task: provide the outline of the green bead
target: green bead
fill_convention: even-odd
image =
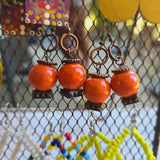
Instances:
[[[30,157],[26,160],[33,160],[32,157]]]

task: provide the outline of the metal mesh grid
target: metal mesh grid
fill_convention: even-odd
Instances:
[[[41,37],[6,36],[0,35],[0,42],[1,58],[3,65],[3,85],[0,94],[0,103],[2,108],[9,101],[15,108],[17,103],[18,103],[22,106],[20,114],[23,118],[24,126],[34,138],[34,142],[40,143],[44,134],[48,132],[49,128],[49,123],[46,118],[46,114],[51,110],[51,116],[50,121],[54,122],[54,134],[58,134],[59,130],[60,120],[62,112],[64,113],[64,128],[65,132],[71,131],[73,136],[77,138],[81,135],[89,132],[88,111],[84,109],[85,97],[74,98],[68,99],[62,96],[59,92],[60,86],[58,82],[56,84],[52,89],[54,94],[52,99],[32,99],[32,88],[28,81],[28,73],[32,66],[36,64],[37,59],[43,58],[44,52],[41,47],[40,44]],[[141,84],[140,89],[142,93],[141,100],[138,104],[138,121],[137,126],[139,130],[152,149],[154,149],[154,154],[157,156],[159,136],[159,129],[156,125],[160,123],[158,117],[160,118],[158,108],[160,107],[158,103],[159,99],[160,71],[159,73],[160,60],[159,51],[160,47],[159,36],[159,25],[151,24],[142,19],[141,15],[137,12],[134,18],[127,21],[127,22],[116,24],[112,24],[110,32],[118,45],[123,49],[124,54],[125,64],[133,65],[132,69],[139,76]],[[101,16],[97,6],[96,1],[91,2],[87,7],[83,0],[82,4],[78,6],[72,4],[70,10],[70,26],[74,34],[79,37],[80,46],[76,54],[82,58],[87,72],[96,71],[97,66],[93,64],[89,57],[90,51],[94,48],[98,46],[102,35],[102,30],[100,22],[107,24],[109,23]],[[128,127],[130,122],[130,118],[134,111],[133,105],[123,106],[118,96],[117,96],[112,92],[105,104],[105,109],[101,112],[95,112],[98,120],[98,124],[96,124],[96,130],[101,131],[110,138],[114,138],[117,134],[121,132],[124,127]],[[126,160],[134,159],[139,160],[145,159],[145,156],[139,145],[130,136],[121,147],[120,151]],[[17,141],[11,136],[0,157],[4,160],[9,160],[14,147]],[[57,72],[62,65],[60,61],[68,56],[59,47],[50,55],[50,59],[59,64],[56,66]],[[10,109],[8,113],[12,128],[19,132],[19,115],[16,109]],[[113,64],[110,59],[101,69],[103,73],[109,72],[110,76],[108,80],[109,82],[112,75],[111,70],[113,68]],[[22,146],[17,156],[17,159],[27,159],[29,154]],[[106,29],[104,33],[105,41],[105,46],[107,49],[110,44],[107,34],[108,30]],[[3,124],[5,117],[3,108],[1,109],[0,118],[2,125]],[[87,29],[87,18],[92,20],[91,28]],[[89,150],[89,152],[95,160],[95,149],[93,148]],[[51,158],[54,159],[59,153],[57,149],[56,151],[52,153]],[[102,57],[96,57],[96,61],[101,61],[105,55],[100,56]],[[4,128],[1,124],[1,131],[0,136],[2,136],[4,132]],[[46,28],[46,32],[50,32],[50,28]],[[103,150],[106,148],[103,144]],[[74,151],[72,155],[76,155]]]

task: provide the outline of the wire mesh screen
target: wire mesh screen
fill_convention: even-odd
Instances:
[[[132,69],[139,77],[141,83],[140,87],[141,97],[140,102],[135,105],[138,113],[136,125],[139,131],[152,149],[154,149],[154,155],[158,155],[159,128],[156,125],[160,123],[157,118],[159,116],[158,106],[160,87],[160,57],[159,53],[160,45],[159,33],[160,29],[160,25],[155,25],[145,21],[141,16],[139,12],[131,19],[123,23],[111,23],[106,20],[100,13],[96,1],[89,2],[87,1],[76,1],[70,5],[70,22],[71,32],[77,36],[80,44],[78,49],[75,53],[75,56],[81,58],[86,72],[97,72],[97,66],[91,61],[90,56],[91,50],[99,46],[102,36],[102,24],[105,24],[104,36],[105,42],[104,47],[107,49],[111,42],[109,41],[108,32],[111,34],[115,42],[122,48],[125,64],[132,65]],[[60,125],[63,113],[63,132],[71,132],[72,136],[77,139],[82,135],[89,133],[90,122],[88,118],[89,110],[85,109],[85,104],[86,100],[85,96],[68,99],[60,94],[60,85],[58,80],[52,90],[54,96],[50,99],[32,99],[32,93],[33,87],[29,84],[28,76],[30,69],[36,64],[38,59],[44,59],[44,51],[40,44],[42,37],[30,36],[4,36],[1,32],[0,39],[0,45],[1,59],[3,66],[3,84],[0,93],[0,100],[1,108],[0,117],[1,127],[0,137],[5,133],[4,123],[6,116],[3,108],[8,101],[12,106],[7,112],[9,119],[9,126],[16,134],[20,133],[21,127],[25,128],[33,139],[32,140],[38,146],[46,133],[48,132],[52,121],[54,130],[53,135],[60,134]],[[124,106],[121,102],[120,97],[116,95],[111,91],[109,98],[105,102],[104,108],[102,112],[94,111],[96,119],[95,127],[97,132],[101,131],[107,136],[112,139],[121,132],[124,127],[129,127],[132,115],[135,111],[133,105]],[[134,140],[132,136],[129,136],[120,147],[120,152],[123,158],[127,160],[135,159],[140,160],[146,159],[144,152],[138,143]],[[10,135],[0,156],[2,160],[10,160],[11,155],[17,143],[16,137]],[[56,50],[50,53],[49,57],[53,62],[57,62],[56,69],[58,71],[62,65],[61,60],[69,57],[59,46]],[[110,71],[114,68],[114,64],[110,58],[107,63],[101,66],[101,73],[109,73],[109,78],[106,79],[110,82],[113,73]],[[31,153],[22,145],[15,159],[27,159]],[[59,149],[55,149],[48,158],[55,159],[60,153]],[[87,152],[96,160],[96,150],[93,146]],[[100,55],[94,55],[97,62],[101,61],[106,57],[103,53]],[[45,48],[52,45],[50,40],[46,39],[44,43]],[[52,30],[60,37],[63,31],[59,32],[60,28]],[[43,27],[46,33],[51,32],[51,27]],[[103,152],[107,146],[101,140],[101,146]],[[16,107],[18,102],[21,107],[20,112]],[[74,150],[71,153],[73,157],[77,154]],[[22,118],[23,126],[20,125],[20,118]],[[94,121],[94,116],[90,118]],[[66,141],[65,146],[69,145]],[[110,31],[108,28],[110,23]]]

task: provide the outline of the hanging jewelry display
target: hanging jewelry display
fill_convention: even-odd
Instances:
[[[84,84],[83,90],[84,94],[88,101],[85,104],[85,108],[93,110],[100,111],[103,109],[104,102],[108,97],[110,95],[110,91],[111,91],[109,82],[105,79],[109,77],[110,76],[106,73],[107,74],[101,74],[100,72],[101,66],[102,65],[103,65],[108,61],[109,55],[108,51],[104,47],[103,36],[102,34],[102,39],[100,42],[100,46],[93,49],[91,52],[90,56],[93,63],[97,65],[95,66],[100,66],[97,70],[97,73],[88,73],[88,74],[90,78],[87,79]],[[96,62],[93,56],[94,52],[97,52],[98,55],[103,51],[106,55],[103,62]]]
[[[58,79],[63,88],[60,89],[60,93],[64,96],[68,98],[82,96],[82,89],[80,89],[85,81],[86,77],[86,73],[83,67],[80,63],[83,62],[79,59],[73,59],[72,54],[72,52],[76,51],[78,49],[79,43],[78,39],[77,38],[74,34],[70,33],[70,29],[68,29],[68,33],[63,34],[60,41],[60,44],[62,48],[71,58],[71,59],[62,60],[61,62],[65,64],[60,68],[60,69],[58,73]],[[65,37],[73,38],[74,41],[75,39],[75,48],[71,49],[69,48],[65,48],[64,43],[63,45]]]
[[[32,96],[34,98],[51,98],[52,96],[52,91],[51,89],[55,84],[57,80],[57,72],[55,68],[52,66],[57,65],[57,63],[49,62],[48,53],[52,54],[50,53],[55,50],[58,46],[58,37],[55,35],[51,33],[52,34],[46,34],[41,40],[41,46],[44,51],[44,55],[46,59],[46,61],[42,60],[37,60],[38,64],[32,67],[29,73],[29,81],[30,83],[34,88]],[[53,48],[49,49],[50,45],[49,46],[47,49],[45,48],[43,43],[46,38],[48,38],[48,40],[50,40],[50,41],[52,45],[52,41],[55,40],[55,45],[54,47],[51,45]],[[51,41],[49,38],[51,37],[52,39]]]

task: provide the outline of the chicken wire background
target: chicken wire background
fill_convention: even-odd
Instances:
[[[33,141],[39,144],[45,134],[49,129],[49,123],[46,117],[49,110],[49,118],[53,124],[54,128],[53,134],[59,134],[59,131],[62,112],[64,115],[64,121],[63,126],[64,132],[71,132],[73,137],[77,138],[84,134],[89,133],[89,124],[88,115],[89,111],[84,108],[85,101],[86,101],[85,97],[81,97],[68,99],[64,97],[59,93],[60,87],[58,81],[52,89],[53,91],[53,99],[32,99],[32,87],[28,81],[28,73],[32,66],[36,64],[38,59],[44,58],[44,52],[39,44],[42,37],[4,36],[1,33],[0,38],[0,44],[1,58],[3,66],[3,84],[0,93],[0,102],[1,106],[0,119],[1,124],[0,128],[0,136],[2,136],[5,130],[4,125],[5,116],[3,106],[9,102],[12,104],[12,108],[7,110],[10,122],[10,128],[20,134],[20,127],[19,120],[22,116],[23,126],[33,137]],[[122,49],[124,54],[125,64],[132,65],[132,69],[139,76],[141,84],[140,88],[141,94],[141,101],[135,106],[138,110],[138,120],[137,127],[140,132],[153,150],[155,155],[158,156],[160,116],[160,98],[159,94],[160,90],[160,73],[159,69],[160,63],[160,43],[159,39],[160,26],[158,25],[151,24],[145,21],[138,12],[137,12],[134,18],[127,21],[127,22],[116,24],[111,23],[110,32],[114,40]],[[102,36],[102,31],[101,22],[105,24],[106,27],[104,33],[105,44],[106,50],[110,44],[108,35],[108,21],[101,16],[95,0],[87,6],[82,0],[82,4],[71,4],[70,15],[70,26],[74,34],[79,38],[80,44],[79,50],[75,53],[83,60],[83,64],[87,72],[96,72],[97,65],[93,64],[89,56],[92,49],[98,46]],[[129,127],[131,116],[134,112],[133,105],[123,106],[119,97],[112,92],[111,94],[105,103],[105,109],[101,112],[94,112],[97,118],[98,124],[95,124],[97,132],[101,131],[111,139],[121,132],[124,127]],[[144,153],[140,147],[130,135],[120,147],[120,152],[126,160],[141,160],[145,159]],[[0,159],[9,160],[17,140],[10,136],[3,151],[0,155]],[[53,61],[59,63],[56,67],[57,71],[62,67],[61,60],[67,57],[67,56],[59,46],[50,56]],[[114,66],[112,61],[110,60],[101,67],[101,72],[104,73],[109,72],[110,77],[106,80],[110,81],[112,75],[111,70]],[[27,159],[29,154],[23,146],[22,146],[17,156],[17,159]],[[51,153],[50,159],[54,159],[60,152],[56,148],[52,154]],[[96,152],[94,148],[91,148],[88,153],[96,160],[95,154]],[[100,61],[106,57],[103,54],[99,56],[96,56],[96,60]],[[91,27],[88,29],[87,18],[92,20]],[[16,105],[18,102],[21,107],[20,112],[17,112]],[[46,38],[45,46],[48,47],[49,42]],[[45,28],[46,32],[50,32],[50,27]],[[102,149],[104,150],[106,146],[102,143]],[[76,154],[73,150],[72,155]]]

